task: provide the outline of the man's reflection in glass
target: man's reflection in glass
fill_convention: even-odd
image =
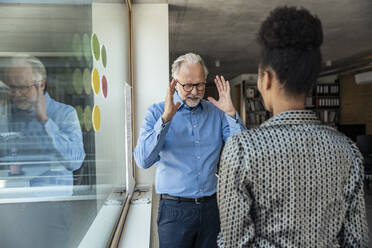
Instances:
[[[68,247],[71,217],[71,208],[68,201],[57,201],[72,195],[73,179],[73,171],[80,168],[85,157],[81,130],[76,111],[73,107],[53,100],[46,91],[46,84],[47,80],[46,69],[39,59],[29,56],[13,57],[5,70],[4,80],[9,88],[10,110],[7,120],[7,134],[1,136],[7,141],[6,151],[0,153],[6,156],[0,157],[0,161],[8,164],[1,167],[1,177],[3,181],[3,190],[13,189],[13,193],[4,195],[18,200],[26,198],[26,202],[31,199],[32,203],[0,204],[0,220],[2,224],[0,229],[0,245],[6,247]]]

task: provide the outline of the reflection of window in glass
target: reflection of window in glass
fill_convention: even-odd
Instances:
[[[117,73],[117,68],[128,68],[128,34],[122,36],[126,40],[117,40],[117,32],[126,32],[129,24],[125,21],[118,26],[118,30],[102,29],[100,26],[128,18],[104,18],[107,23],[94,25],[104,12],[101,8],[122,8],[121,13],[125,13],[125,4],[114,6],[106,5],[44,5],[40,2],[36,4],[0,4],[0,13],[2,20],[0,27],[3,31],[0,45],[0,65],[0,220],[2,224],[0,228],[0,245],[6,247],[29,247],[30,243],[37,247],[50,247],[51,242],[57,247],[77,247],[103,206],[112,202],[112,193],[126,188],[126,155],[125,151],[126,137],[124,128],[126,121],[124,95],[124,82],[128,80],[128,71]],[[101,46],[105,46],[105,61],[96,60],[93,56],[91,36],[95,34]],[[99,93],[94,92],[92,84],[92,72],[95,68],[99,74]],[[112,59],[111,54],[121,55],[119,60]],[[102,76],[105,76],[105,87],[102,86]],[[120,48],[115,48],[112,44],[120,44]],[[119,213],[114,211],[113,218]],[[115,36],[109,34],[114,31]]]

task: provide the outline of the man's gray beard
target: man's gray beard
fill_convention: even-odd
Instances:
[[[27,104],[29,106],[23,107],[21,107],[19,106],[26,105],[26,104],[16,104],[16,103],[12,101],[11,104],[12,108],[14,108],[21,111],[28,112],[32,112],[34,109],[34,103],[30,102],[27,102]]]
[[[188,107],[192,108],[196,107],[200,102],[201,100],[200,98],[197,102],[195,101],[185,100],[184,102]]]
[[[188,99],[187,98],[186,96],[185,100],[183,100],[184,104],[186,104],[188,107],[193,108],[197,106],[203,98],[204,94],[203,96],[196,96],[198,99],[198,101],[192,101]]]

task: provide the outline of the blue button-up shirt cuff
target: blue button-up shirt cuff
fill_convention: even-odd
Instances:
[[[242,121],[241,121],[240,117],[236,111],[235,118],[235,119],[230,116],[226,114],[225,114],[227,122],[230,128],[230,136],[234,135],[235,134],[240,132],[241,131],[246,130],[246,128]]]
[[[155,132],[161,135],[164,134],[164,136],[169,128],[171,121],[169,121],[165,123],[163,123],[161,116],[155,124],[154,127]]]
[[[226,118],[229,124],[234,124],[239,123],[240,125],[241,121],[240,117],[237,112],[235,114],[235,118],[232,117],[225,113]]]

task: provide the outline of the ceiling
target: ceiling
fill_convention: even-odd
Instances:
[[[259,48],[255,41],[260,24],[276,6],[286,5],[291,6],[305,7],[318,16],[322,22],[324,34],[324,42],[322,47],[323,59],[331,62],[331,66],[325,66],[324,70],[328,71],[354,64],[362,58],[364,65],[366,60],[372,61],[372,56],[364,58],[372,54],[372,0],[366,0],[272,0],[174,0],[138,0],[134,3],[169,3],[170,57],[170,64],[179,55],[189,52],[199,53],[205,60],[210,72],[209,81],[215,74],[224,74],[228,79],[244,73],[256,73],[259,52]],[[220,67],[215,66],[215,60],[220,60]]]
[[[238,0],[132,0],[133,3],[169,3],[169,32],[170,64],[178,56],[188,52],[194,52],[199,54],[203,57],[210,72],[209,81],[216,75],[223,75],[229,79],[244,73],[256,73],[259,53],[259,48],[256,42],[256,35],[261,23],[275,7],[283,5],[305,7],[318,16],[323,23],[324,39],[322,49],[324,64],[323,75],[341,70],[351,72],[359,69],[372,71],[372,0],[366,0]],[[51,0],[47,2],[61,3],[84,4],[94,2],[122,2],[126,0]],[[0,0],[0,3],[5,2],[44,2],[39,0]],[[215,66],[216,59],[220,61],[220,67]],[[325,66],[327,60],[331,66]]]

